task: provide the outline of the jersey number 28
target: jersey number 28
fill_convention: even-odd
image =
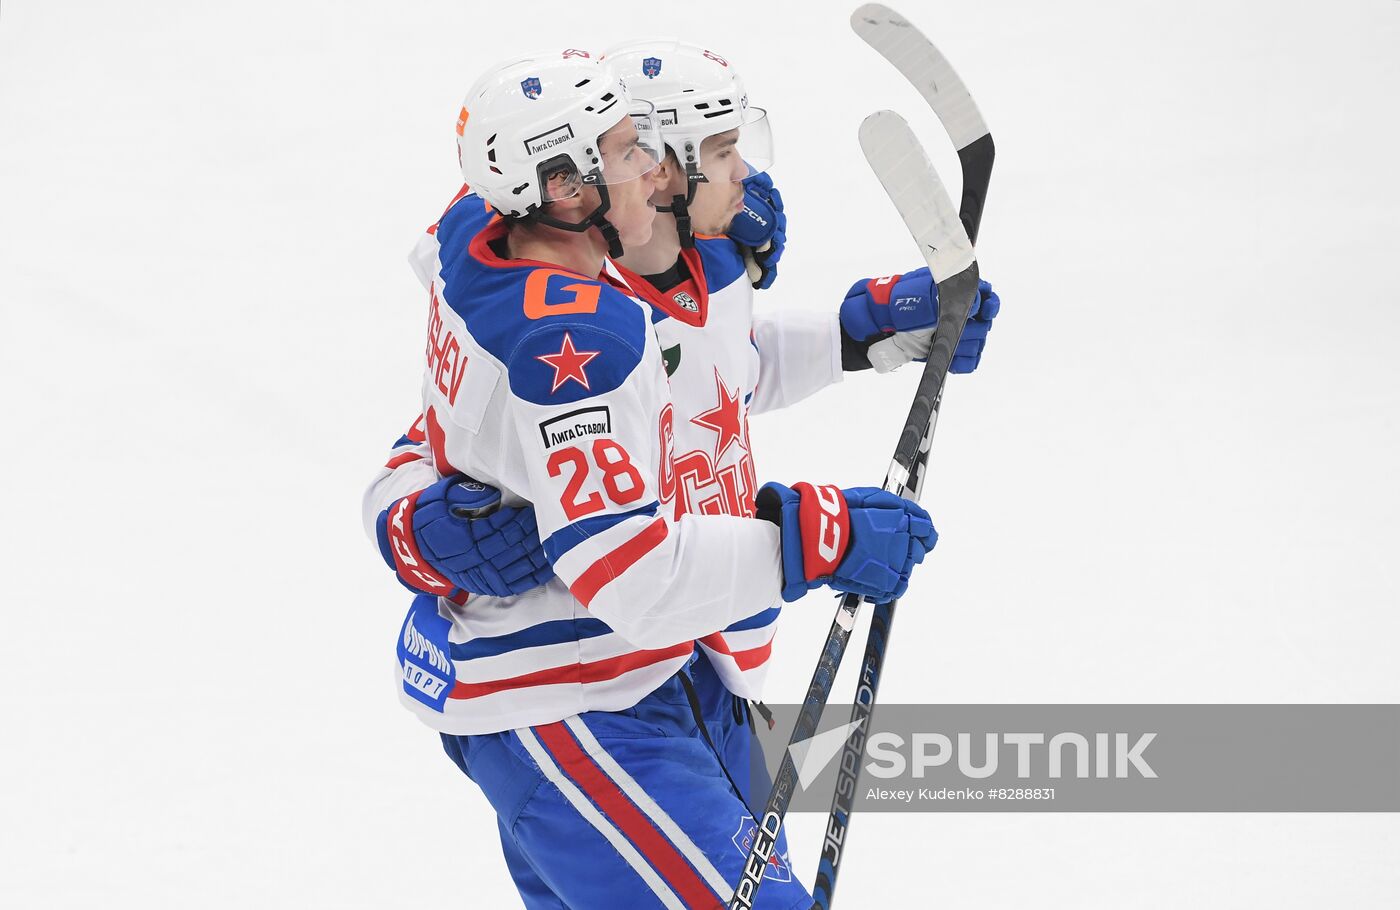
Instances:
[[[548,476],[559,477],[567,467],[570,471],[560,502],[566,516],[571,522],[604,509],[605,505],[601,494],[595,489],[583,494],[583,488],[592,470],[588,454],[580,447],[568,447],[552,452],[547,461]],[[601,472],[601,486],[613,504],[624,505],[637,501],[644,493],[644,483],[642,477],[621,445],[610,439],[597,439],[591,446],[592,461]]]

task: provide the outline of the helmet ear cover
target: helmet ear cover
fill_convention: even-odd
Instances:
[[[537,168],[537,179],[540,189],[540,195],[544,204],[571,198],[580,192],[585,182],[572,158],[566,154],[560,154],[541,163]],[[563,180],[557,190],[551,190],[551,181],[562,176]]]

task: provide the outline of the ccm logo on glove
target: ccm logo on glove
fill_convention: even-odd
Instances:
[[[839,489],[834,485],[815,486],[806,482],[796,484],[793,489],[800,495],[799,520],[802,531],[802,538],[807,545],[804,555],[804,571],[808,580],[833,575],[844,553],[849,536],[849,521],[847,505]]]
[[[412,532],[414,507],[419,493],[398,500],[388,524],[388,536],[396,568],[400,575],[425,592],[446,594],[456,587],[431,567],[421,555]]]
[[[783,599],[789,603],[822,584],[839,591],[868,597],[879,603],[900,597],[906,589],[911,571],[936,544],[936,534],[926,512],[914,502],[877,488],[861,487],[842,490],[833,485],[795,484],[791,488],[770,481],[761,488],[756,496],[757,517],[779,525]]]

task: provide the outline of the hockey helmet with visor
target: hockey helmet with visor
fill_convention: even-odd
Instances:
[[[467,185],[505,217],[534,221],[573,232],[598,227],[609,242],[609,255],[621,256],[620,239],[606,217],[610,204],[608,188],[651,174],[661,157],[661,136],[653,105],[635,100],[611,68],[582,50],[570,49],[558,54],[539,55],[498,65],[477,80],[468,93],[457,123],[459,162]],[[563,221],[549,213],[547,204],[579,195],[588,186],[596,188],[600,202],[579,221]]]

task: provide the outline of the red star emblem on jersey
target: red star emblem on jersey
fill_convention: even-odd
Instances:
[[[728,447],[737,442],[742,448],[748,449],[744,438],[744,416],[737,392],[731,393],[721,378],[718,368],[714,368],[719,403],[715,407],[690,419],[692,423],[715,431],[719,436],[716,445],[714,462],[717,466]]]
[[[577,381],[586,389],[590,389],[589,381],[585,370],[586,365],[601,353],[597,351],[579,351],[575,349],[570,333],[565,332],[560,352],[555,354],[539,355],[535,358],[553,368],[555,372],[550,393],[552,394],[570,380]]]

